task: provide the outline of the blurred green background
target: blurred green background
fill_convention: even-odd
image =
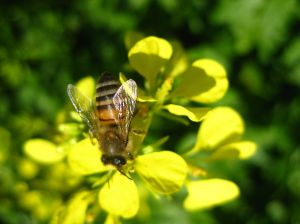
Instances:
[[[226,205],[209,210],[186,214],[181,210],[180,205],[166,200],[161,204],[151,200],[152,215],[147,223],[208,223],[300,223],[300,131],[300,6],[299,1],[293,0],[219,0],[205,1],[193,0],[189,1],[163,0],[158,1],[142,0],[119,1],[115,0],[55,1],[7,1],[3,0],[0,9],[0,176],[0,223],[35,223],[34,218],[17,203],[16,195],[11,191],[13,185],[21,178],[18,169],[18,160],[23,157],[22,145],[27,139],[35,137],[49,138],[55,131],[55,117],[59,110],[69,103],[66,94],[67,83],[74,83],[84,76],[91,75],[97,78],[102,71],[106,70],[116,73],[126,70],[127,52],[124,43],[125,34],[131,31],[138,31],[142,33],[180,41],[186,49],[190,61],[200,58],[212,58],[223,64],[227,70],[230,83],[230,89],[224,98],[216,104],[230,106],[240,112],[247,126],[246,137],[258,143],[258,150],[255,156],[247,161],[232,161],[222,164],[222,175],[238,184],[241,190],[240,198]],[[154,123],[155,136],[164,136],[171,133],[170,146],[180,145],[189,134],[197,131],[197,126],[185,127],[186,135],[176,136],[178,125],[170,125],[168,129],[156,129]]]

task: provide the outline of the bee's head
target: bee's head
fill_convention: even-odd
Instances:
[[[125,165],[126,163],[126,161],[125,157],[121,156],[122,155],[112,156],[102,155],[101,160],[104,163],[102,164],[108,165],[106,164],[111,164],[117,167],[121,167]]]

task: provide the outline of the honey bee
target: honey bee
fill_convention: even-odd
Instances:
[[[131,121],[133,117],[135,109],[137,94],[137,86],[135,81],[131,79],[128,80],[122,84],[107,72],[101,74],[96,86],[96,97],[93,101],[79,91],[76,87],[70,84],[68,85],[67,90],[68,95],[75,109],[80,116],[89,127],[89,133],[91,138],[96,138],[100,149],[102,152],[101,160],[105,165],[110,164],[114,166],[122,173],[121,168],[126,164],[128,160],[133,160],[133,156],[129,149],[127,149],[128,137]]]

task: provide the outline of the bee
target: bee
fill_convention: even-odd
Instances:
[[[121,168],[126,164],[128,160],[133,160],[133,155],[127,147],[128,143],[128,135],[132,118],[134,114],[137,95],[137,86],[135,81],[131,79],[128,80],[122,84],[117,80],[108,72],[103,72],[97,82],[96,89],[96,97],[93,101],[79,91],[75,86],[69,84],[67,88],[67,93],[75,109],[80,116],[89,128],[89,133],[91,138],[96,138],[100,149],[102,152],[101,160],[105,165],[110,164],[114,166],[122,173],[123,173]]]

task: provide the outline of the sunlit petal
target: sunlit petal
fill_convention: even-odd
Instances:
[[[208,208],[225,203],[236,198],[239,194],[239,190],[238,186],[234,183],[230,181],[221,179],[210,179],[206,180],[192,181],[187,184],[188,195],[184,202],[184,206],[186,209],[191,211],[201,209]]]
[[[86,138],[72,146],[68,154],[68,161],[71,168],[74,172],[80,175],[85,175],[100,172],[105,171],[109,169],[109,167],[104,166],[100,159],[101,157],[101,153],[97,145],[92,144],[90,139]]]
[[[179,76],[181,80],[179,84],[175,89],[170,95],[171,98],[175,97],[179,97],[190,98],[195,97],[207,92],[211,89],[216,85],[216,83],[213,77],[208,76],[203,69],[193,65],[193,66],[188,67],[186,71]]]
[[[197,151],[203,149],[215,149],[220,146],[234,142],[239,140],[244,131],[244,126],[243,121],[240,115],[234,110],[228,107],[218,107],[208,112],[200,127],[197,138],[197,141],[193,151]]]
[[[138,173],[141,177],[149,186],[153,191],[162,194],[170,194],[175,192],[179,190],[183,184],[187,174],[187,165],[183,158],[177,154],[173,152],[169,151],[162,151],[160,152],[155,152],[143,155],[137,157],[135,163],[135,168]]]
[[[100,205],[104,210],[110,214],[127,218],[133,217],[137,213],[139,206],[139,198],[137,188],[134,181],[121,174],[118,171],[103,187],[100,191],[98,197]]]
[[[86,214],[86,210],[89,204],[92,200],[91,193],[87,191],[83,191],[78,193],[68,202],[66,206],[61,207],[54,215],[52,219],[51,224],[78,224],[85,223]]]
[[[24,145],[24,150],[27,155],[31,158],[37,162],[44,164],[52,164],[60,161],[65,157],[65,153],[59,151],[57,146],[53,143],[49,141],[42,139],[32,139],[27,141],[26,141]]]
[[[243,141],[241,142],[237,142],[229,144],[226,145],[220,148],[213,153],[210,158],[213,159],[247,159],[253,155],[256,151],[257,146],[256,145],[254,142],[248,141]]]
[[[211,108],[197,107],[186,107],[178,105],[172,104],[170,104],[163,107],[168,110],[170,113],[181,116],[187,116],[191,121],[198,122],[202,121],[207,113],[210,109]]]
[[[207,59],[201,59],[201,60],[194,61],[193,66],[203,69],[208,76],[213,78],[215,82],[215,84],[212,88],[205,92],[196,96],[192,97],[192,100],[199,102],[206,103],[211,103],[216,101],[222,98],[225,94],[228,88],[228,81],[226,72],[222,65],[213,60]]]
[[[171,44],[167,41],[161,38],[150,36],[139,41],[131,48],[128,54],[130,65],[137,71],[147,79],[151,83],[153,83],[157,75],[160,70],[166,63],[170,58],[172,54],[172,48]]]

